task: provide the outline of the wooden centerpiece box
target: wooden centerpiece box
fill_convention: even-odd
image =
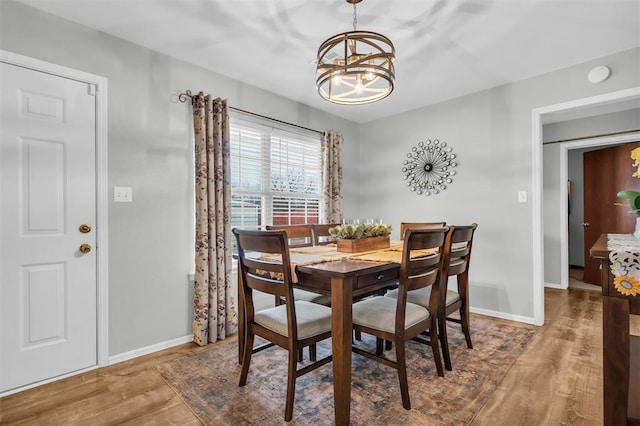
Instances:
[[[337,251],[340,252],[355,253],[382,249],[390,247],[390,236],[380,236],[378,237],[372,237],[357,239],[337,239]]]

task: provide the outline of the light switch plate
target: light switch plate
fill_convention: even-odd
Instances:
[[[132,188],[130,187],[114,187],[114,202],[132,202]]]
[[[521,203],[526,203],[527,201],[527,191],[519,191],[518,194],[518,202]]]

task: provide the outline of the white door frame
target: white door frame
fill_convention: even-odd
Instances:
[[[0,61],[10,64],[95,85],[96,114],[96,223],[97,297],[97,351],[98,363],[94,368],[108,365],[109,359],[108,342],[108,202],[107,145],[107,79],[103,77],[51,63],[20,55],[0,49]],[[67,376],[59,376],[54,379],[47,380],[12,391],[22,390],[62,378]],[[77,371],[69,375],[79,374]]]
[[[614,104],[620,102],[625,102],[636,99],[640,99],[640,86],[618,91],[543,107],[532,109],[532,194],[534,194],[532,202],[533,230],[533,296],[534,324],[539,325],[544,325],[544,254],[542,198],[542,188],[543,166],[542,154],[543,142],[543,125],[545,116],[572,111],[578,112],[583,109]],[[566,239],[566,221],[561,221],[563,225],[561,239]],[[565,198],[561,201],[566,209],[566,188],[564,188]],[[567,256],[566,246],[562,256]],[[566,163],[566,149],[564,159]],[[566,177],[566,165],[565,166],[565,179]]]

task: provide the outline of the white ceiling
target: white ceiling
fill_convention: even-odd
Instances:
[[[369,105],[345,106],[332,104],[320,98],[315,89],[315,57],[319,44],[334,34],[351,30],[353,7],[344,0],[18,0],[23,3],[259,87],[359,123],[370,121],[488,88],[552,71],[620,51],[640,46],[640,0],[365,0],[357,6],[358,29],[382,33],[391,39],[396,49],[396,89],[387,99]]]

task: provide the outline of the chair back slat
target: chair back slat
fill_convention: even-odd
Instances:
[[[313,227],[314,241],[314,245],[324,245],[329,244],[334,242],[334,240],[329,233],[329,229],[337,226],[340,224],[315,224]]]
[[[314,224],[303,224],[299,225],[267,225],[266,230],[282,230],[286,232],[289,247],[293,248],[298,247],[308,247],[313,245],[314,241],[314,236],[313,232]]]
[[[280,259],[277,263],[269,260],[265,260],[258,258],[253,258],[250,256],[272,256],[277,257],[278,255],[273,253],[263,252],[253,252],[245,256],[245,266],[250,270],[261,270],[269,272],[278,273],[282,273],[284,269]]]
[[[448,268],[448,274],[446,275],[451,276],[458,275],[462,273],[466,270],[467,266],[467,262],[465,261],[459,261],[455,262],[451,262]]]
[[[252,289],[265,293],[273,294],[273,295],[286,297],[287,290],[285,286],[281,280],[273,279],[268,276],[264,275],[260,275],[252,273],[247,273],[245,277],[245,284]]]
[[[400,231],[400,238],[403,239],[406,229],[427,229],[436,227],[441,227],[446,226],[446,222],[401,222]]]

